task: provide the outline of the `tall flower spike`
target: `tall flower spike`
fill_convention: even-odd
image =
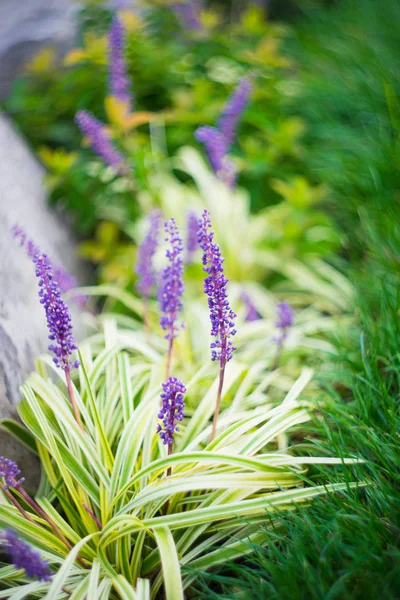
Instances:
[[[288,331],[293,324],[294,318],[294,312],[288,302],[282,302],[277,305],[278,312],[277,315],[277,321],[274,323],[279,332],[278,336],[275,340],[277,347],[275,357],[272,367],[274,371],[279,365],[280,359],[283,345],[288,336]]]
[[[87,110],[82,110],[77,112],[75,119],[82,133],[88,140],[90,145],[95,153],[99,155],[104,161],[108,165],[112,167],[121,174],[126,174],[128,170],[123,156],[115,147],[111,140],[109,135],[105,130],[104,124],[99,121]]]
[[[37,578],[42,581],[50,581],[53,575],[50,569],[48,562],[41,557],[40,553],[22,539],[12,530],[8,528],[0,537],[0,541],[3,546],[4,550],[9,557],[12,563],[19,569],[24,569],[27,576],[33,578]]]
[[[73,351],[77,349],[72,334],[72,325],[71,318],[68,307],[61,297],[61,291],[58,283],[54,275],[53,268],[50,260],[46,254],[41,253],[40,249],[27,236],[23,229],[15,225],[12,230],[14,236],[17,241],[26,248],[28,255],[32,260],[36,268],[35,273],[38,279],[40,303],[44,306],[49,332],[49,339],[53,342],[48,348],[54,355],[53,362],[67,372],[71,367],[79,367],[79,361],[71,361],[70,358]]]
[[[184,416],[184,396],[186,389],[184,385],[175,377],[170,377],[166,382],[162,384],[163,392],[161,395],[162,402],[162,406],[158,416],[163,422],[159,424],[157,430],[164,444],[169,446],[169,453],[171,453],[174,436],[175,432],[179,432],[178,422],[182,421]]]
[[[223,267],[223,260],[219,246],[213,242],[214,234],[211,230],[211,221],[209,212],[205,209],[199,222],[198,235],[198,241],[203,251],[203,269],[208,275],[204,282],[204,291],[208,298],[208,305],[210,310],[211,334],[216,340],[210,344],[212,361],[219,361],[220,365],[219,380],[216,403],[212,426],[211,441],[215,438],[218,417],[220,408],[226,363],[231,359],[235,349],[230,338],[236,334],[235,321],[236,315],[230,307],[226,289],[228,281],[224,274]]]
[[[169,263],[164,269],[161,276],[161,284],[159,296],[160,306],[162,316],[160,320],[160,324],[164,331],[168,331],[165,336],[169,343],[167,359],[166,374],[166,379],[170,377],[170,372],[173,344],[173,340],[177,335],[179,328],[177,324],[178,315],[181,311],[183,307],[183,303],[181,299],[184,290],[183,277],[183,261],[181,255],[183,251],[183,243],[176,225],[174,217],[164,223],[166,235],[165,241],[169,242],[169,247],[165,253]]]
[[[118,17],[114,16],[110,27],[108,36],[109,54],[109,85],[112,96],[127,104],[130,113],[132,110],[132,94],[130,88],[131,87],[124,55],[125,43],[124,36],[125,32],[122,24]]]
[[[198,225],[198,218],[195,212],[190,211],[187,216],[187,221],[186,244],[186,263],[189,264],[193,261],[193,255],[196,251],[198,247],[197,235]]]
[[[226,104],[218,121],[218,127],[203,126],[197,129],[195,133],[196,139],[204,144],[210,163],[216,176],[230,187],[234,187],[236,178],[234,166],[227,156],[231,145],[235,138],[235,133],[239,119],[248,101],[248,98],[251,91],[251,82],[249,78],[243,78],[234,92]]]
[[[20,486],[24,482],[24,478],[19,478],[21,471],[15,462],[0,455],[0,477],[4,478],[5,482],[4,489],[8,489],[10,487],[16,488]]]
[[[65,293],[73,289],[77,286],[77,282],[74,276],[73,276],[65,269],[61,266],[54,266],[53,271],[54,278],[60,289],[61,293]],[[24,247],[29,258],[34,259],[35,255],[40,254],[40,249],[36,246],[32,240],[28,239],[26,232],[22,228],[15,224],[12,228],[12,232],[14,237],[20,246]],[[84,307],[88,298],[87,296],[78,295],[74,296],[74,300],[80,308]]]
[[[235,138],[236,129],[241,115],[246,107],[251,90],[251,82],[250,78],[246,77],[241,80],[226,104],[218,121],[218,128],[225,139],[228,148],[232,144]]]
[[[213,242],[214,234],[210,229],[211,227],[211,220],[208,210],[204,210],[202,217],[199,221],[198,228],[198,241],[203,251],[203,269],[208,275],[204,282],[204,291],[208,298],[208,303],[210,311],[211,335],[216,339],[211,345],[213,361],[218,360],[222,365],[230,360],[235,349],[232,344],[229,338],[235,335],[236,331],[234,322],[236,315],[230,307],[227,294],[226,288],[228,281],[224,274],[223,267],[224,258],[223,260],[219,246]]]
[[[83,431],[83,426],[73,391],[70,372],[72,368],[76,368],[80,365],[78,360],[71,360],[72,353],[77,349],[72,332],[72,324],[68,306],[61,297],[60,287],[55,278],[51,262],[46,254],[41,253],[40,249],[32,241],[27,239],[26,233],[19,226],[14,226],[13,231],[14,236],[27,250],[28,254],[35,266],[35,273],[38,279],[40,303],[44,306],[51,344],[47,347],[54,355],[53,362],[64,370],[69,396],[76,421]]]
[[[180,2],[175,2],[170,5],[171,8],[174,12],[177,17],[181,22],[182,26],[190,30],[199,30],[202,28],[199,17],[198,11],[194,0],[183,0]]]
[[[174,219],[172,218],[164,223],[166,235],[165,241],[169,242],[169,247],[165,253],[169,263],[164,269],[161,277],[162,285],[159,296],[161,311],[163,315],[160,320],[160,324],[164,331],[167,331],[165,338],[171,342],[177,335],[179,328],[176,322],[183,305],[181,298],[184,290],[183,277],[183,263],[181,255],[183,251],[183,243]]]
[[[144,299],[148,299],[152,288],[156,281],[153,260],[158,244],[159,226],[160,228],[161,215],[160,211],[155,211],[148,217],[148,230],[146,235],[138,249],[136,266],[135,271],[139,278],[139,279],[136,285],[138,291]]]
[[[277,306],[278,310],[278,314],[277,319],[275,325],[280,331],[280,336],[277,342],[282,343],[287,337],[289,328],[292,327],[294,319],[294,312],[289,303],[285,302],[280,302]]]
[[[248,322],[254,321],[259,319],[261,317],[260,316],[251,298],[248,294],[247,292],[242,292],[240,298],[246,309],[246,315],[245,320]]]
[[[233,187],[235,182],[235,174],[233,166],[227,157],[228,146],[225,138],[217,128],[208,126],[202,126],[197,129],[195,133],[196,139],[204,145],[209,161],[214,172],[218,178],[230,187]]]

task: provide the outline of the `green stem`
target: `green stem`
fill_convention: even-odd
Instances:
[[[68,392],[71,403],[75,418],[79,426],[84,433],[84,428],[76,402],[73,390],[70,372],[69,368],[65,370],[65,373]]]
[[[220,364],[219,383],[217,395],[216,406],[213,419],[212,430],[210,441],[214,440],[216,433],[217,423],[220,410],[221,401],[225,370],[226,363],[224,359]]]

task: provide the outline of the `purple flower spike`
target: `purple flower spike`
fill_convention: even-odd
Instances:
[[[196,139],[204,145],[206,152],[212,168],[217,177],[229,186],[233,188],[235,181],[235,175],[233,166],[227,157],[228,145],[225,138],[217,128],[208,126],[202,126],[196,130],[195,135]]]
[[[275,326],[280,330],[280,334],[277,340],[278,345],[282,345],[282,344],[288,335],[288,329],[293,326],[294,316],[294,312],[288,302],[282,302],[277,305],[278,311],[277,320]]]
[[[21,472],[16,463],[13,461],[2,456],[0,456],[0,477],[4,478],[5,482],[4,489],[11,487],[17,488],[24,482],[24,478],[18,478]]]
[[[202,29],[199,17],[197,8],[193,0],[184,0],[180,2],[175,2],[170,5],[171,9],[175,12],[176,17],[181,21],[183,27],[193,31]]]
[[[27,543],[20,538],[13,530],[9,529],[0,537],[1,544],[4,545],[4,549],[13,564],[19,569],[24,569],[27,576],[33,578],[37,578],[42,581],[50,581],[53,575],[50,570],[48,562],[41,557],[40,553]]]
[[[129,111],[132,112],[132,94],[130,90],[130,81],[127,72],[127,68],[124,56],[125,41],[124,38],[124,29],[122,24],[116,15],[112,21],[108,36],[109,52],[109,85],[112,96],[123,102],[128,103]]]
[[[245,292],[242,292],[241,296],[240,298],[246,309],[246,315],[245,320],[249,322],[257,320],[261,317],[260,316],[252,300],[249,295]]]
[[[229,99],[225,106],[218,122],[218,129],[224,137],[228,147],[232,144],[235,138],[235,134],[239,119],[247,104],[251,89],[251,83],[250,78],[247,77],[240,80],[239,84]]]
[[[61,297],[61,292],[60,287],[56,279],[52,265],[49,258],[46,254],[41,253],[40,248],[27,238],[25,231],[16,224],[12,230],[14,236],[17,241],[26,248],[28,255],[36,266],[35,273],[38,278],[39,292],[40,303],[44,306],[49,332],[49,339],[57,343],[49,345],[48,349],[56,355],[53,359],[54,363],[65,371],[69,371],[71,367],[76,368],[79,366],[79,361],[70,362],[70,356],[77,347],[73,339],[71,318],[68,307]]]
[[[50,261],[46,254],[36,254],[33,260],[36,266],[36,275],[39,279],[39,292],[40,302],[44,307],[46,315],[47,323],[50,334],[49,339],[54,342],[47,348],[56,355],[53,359],[54,363],[65,371],[69,371],[71,367],[77,368],[79,365],[79,361],[71,362],[70,357],[72,353],[77,347],[73,339],[71,317],[69,313],[68,307],[61,297],[61,292],[52,272],[52,266]]]
[[[178,422],[182,421],[184,416],[184,396],[186,389],[184,385],[175,377],[170,377],[166,382],[162,384],[163,392],[161,395],[162,406],[157,418],[164,420],[161,426],[159,423],[157,430],[162,440],[165,445],[172,445],[175,432],[179,432]]]
[[[127,170],[123,156],[117,150],[110,139],[109,135],[105,130],[104,124],[99,121],[87,110],[82,110],[77,112],[75,119],[84,136],[88,138],[90,145],[95,153],[101,157],[107,165],[111,166],[121,174],[126,174]]]
[[[182,310],[183,306],[181,299],[184,290],[183,277],[183,263],[181,255],[183,251],[183,243],[176,225],[174,217],[164,223],[166,234],[165,242],[166,240],[170,246],[166,252],[166,256],[170,264],[165,267],[162,273],[161,280],[162,284],[159,297],[161,311],[163,315],[160,320],[160,324],[163,329],[168,332],[164,337],[171,342],[177,335],[179,328],[176,323],[178,313]]]
[[[155,273],[153,264],[153,260],[158,244],[158,237],[161,218],[161,214],[160,211],[155,211],[148,217],[148,231],[138,250],[136,268],[136,273],[139,277],[139,279],[136,286],[138,291],[144,299],[149,299],[151,288],[155,283]]]
[[[223,260],[219,246],[213,242],[214,233],[208,231],[211,227],[211,221],[209,211],[205,209],[198,225],[198,241],[203,251],[203,269],[208,275],[204,282],[204,291],[208,298],[208,303],[210,311],[211,333],[217,340],[210,345],[212,352],[212,361],[218,360],[223,367],[232,357],[233,351],[236,349],[229,338],[236,334],[234,319],[237,317],[230,307],[226,289],[228,281],[223,272]]]
[[[55,266],[53,269],[53,274],[55,282],[57,283],[60,289],[61,293],[66,293],[77,286],[77,281],[67,270],[60,266]],[[29,258],[33,260],[36,255],[40,254],[40,250],[38,246],[36,246],[32,240],[28,239],[25,231],[17,225],[13,225],[12,230],[14,238],[18,241],[20,246],[24,247]],[[77,296],[73,299],[80,308],[84,308],[88,298],[87,296]]]
[[[288,302],[282,302],[277,305],[278,311],[278,319],[275,324],[277,328],[282,330],[290,328],[293,324],[294,316],[294,312]]]
[[[198,225],[198,218],[195,212],[190,211],[187,216],[187,224],[186,247],[186,263],[189,264],[193,261],[193,255],[196,251],[198,247],[197,235]]]

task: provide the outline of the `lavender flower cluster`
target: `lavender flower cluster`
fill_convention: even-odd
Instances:
[[[285,302],[281,302],[277,305],[278,311],[277,320],[275,324],[276,328],[280,330],[280,334],[276,341],[280,347],[286,339],[288,335],[288,331],[293,324],[294,320],[294,312],[289,303]]]
[[[149,220],[148,231],[143,241],[139,246],[136,267],[136,273],[139,277],[137,284],[137,290],[146,300],[150,295],[151,287],[156,283],[153,260],[158,244],[158,234],[160,225],[161,217],[160,211],[155,211],[150,215]]]
[[[84,136],[87,138],[94,152],[102,158],[106,164],[112,167],[121,174],[125,174],[127,171],[124,158],[120,152],[115,147],[111,140],[109,135],[105,130],[105,125],[95,118],[89,110],[82,110],[77,112],[75,119]]]
[[[40,303],[44,306],[49,333],[49,338],[53,343],[49,345],[48,349],[55,354],[53,359],[54,363],[65,371],[79,367],[79,361],[70,362],[70,357],[73,351],[77,349],[72,333],[72,325],[71,318],[68,307],[61,297],[61,293],[59,285],[54,276],[51,262],[47,255],[40,252],[40,250],[31,240],[27,240],[26,234],[19,226],[14,226],[13,231],[14,237],[23,245],[27,248],[28,255],[32,260],[35,265],[35,273],[38,279]]]
[[[165,338],[171,342],[176,336],[179,328],[176,322],[178,317],[179,312],[181,312],[183,305],[181,298],[184,290],[183,277],[183,261],[181,255],[183,251],[183,243],[181,238],[174,217],[164,223],[166,235],[165,241],[169,243],[169,247],[166,252],[166,256],[169,262],[162,272],[161,281],[162,284],[159,295],[160,307],[163,314],[160,320],[160,324],[163,330],[167,332]]]
[[[124,56],[125,41],[124,38],[124,29],[118,17],[114,16],[109,32],[108,38],[109,50],[109,85],[111,93],[114,97],[123,102],[127,103],[130,113],[132,110],[132,94],[130,90],[130,81],[127,72],[127,68]]]
[[[208,298],[208,304],[210,311],[211,331],[211,335],[215,337],[215,341],[210,346],[212,350],[212,361],[218,360],[223,367],[232,357],[235,348],[229,338],[236,334],[235,325],[235,321],[236,315],[230,307],[226,288],[228,281],[224,274],[223,265],[223,260],[219,246],[213,242],[214,234],[210,229],[211,227],[211,221],[209,212],[204,210],[202,217],[199,221],[198,230],[198,242],[203,251],[203,269],[209,276],[205,278],[204,285],[204,291]]]
[[[27,576],[33,578],[37,578],[41,581],[50,581],[52,577],[52,573],[49,566],[48,562],[41,557],[40,553],[22,539],[12,530],[8,529],[0,537],[0,541],[3,546],[4,550],[9,557],[12,563],[19,569],[24,569]]]
[[[247,292],[243,291],[240,298],[246,309],[246,315],[245,320],[248,322],[257,321],[260,317],[260,316],[251,298]]]
[[[187,224],[186,247],[186,264],[192,264],[193,256],[196,251],[198,246],[197,237],[198,222],[198,218],[195,212],[190,211],[187,216]]]
[[[246,106],[251,90],[251,82],[249,78],[243,78],[225,106],[218,121],[218,127],[203,126],[197,129],[195,133],[196,139],[204,144],[209,160],[214,172],[218,178],[230,187],[234,186],[236,177],[234,168],[232,162],[228,159],[227,155],[234,140],[237,126],[241,115]]]
[[[170,6],[178,18],[181,22],[183,26],[189,30],[195,31],[201,29],[201,24],[199,18],[198,11],[194,0],[183,0],[180,2],[173,2]]]
[[[15,462],[0,455],[0,477],[4,478],[5,482],[4,489],[11,487],[17,488],[24,482],[24,478],[19,478],[21,471]]]
[[[127,104],[128,112],[132,111],[133,96],[130,90],[130,81],[127,72],[127,68],[124,55],[124,48],[125,46],[123,26],[117,16],[115,16],[110,27],[108,38],[109,52],[109,84],[111,95],[123,102]],[[103,123],[95,118],[95,117],[89,110],[81,110],[76,113],[75,120],[84,136],[88,139],[90,145],[94,152],[100,156],[104,161],[106,165],[113,167],[119,174],[125,175],[130,171],[123,156],[117,149],[113,143]]]
[[[166,382],[162,384],[163,392],[161,395],[162,405],[158,418],[163,420],[162,425],[159,423],[157,430],[162,440],[165,445],[171,445],[173,442],[175,432],[179,432],[178,422],[182,421],[184,416],[184,396],[186,389],[182,382],[174,377],[170,377]]]

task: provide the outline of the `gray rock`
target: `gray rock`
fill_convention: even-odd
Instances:
[[[16,244],[10,232],[11,227],[16,223],[25,229],[28,235],[57,263],[62,265],[75,275],[79,275],[79,268],[75,253],[75,245],[66,224],[47,208],[46,191],[42,182],[44,171],[16,133],[8,119],[0,113],[0,418],[8,417],[15,414],[15,405],[20,400],[19,386],[33,366],[34,357],[46,350],[48,344],[45,314],[38,300],[38,290],[32,262],[26,255],[25,251]],[[0,431],[0,453],[19,461],[23,460],[26,466],[26,453],[22,448],[18,449],[4,432]],[[72,317],[76,323],[76,314]]]
[[[51,45],[62,50],[67,49],[72,43],[75,31],[74,14],[78,7],[76,3],[66,0],[24,0],[20,2],[13,0],[0,0],[0,98],[5,98],[8,92],[11,83],[22,70],[25,63],[44,45]]]

